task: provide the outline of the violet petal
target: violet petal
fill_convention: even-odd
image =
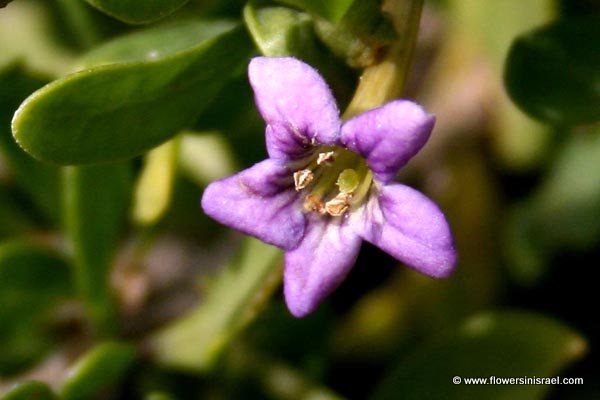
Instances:
[[[279,247],[285,250],[297,247],[304,235],[306,221],[298,201],[298,194],[293,190],[292,172],[282,163],[275,160],[267,159],[233,176],[212,183],[205,189],[202,199],[202,207],[206,214],[223,224],[255,237],[265,242]]]
[[[361,236],[366,240],[372,243],[404,263],[420,272],[433,277],[447,277],[453,272],[457,258],[452,236],[448,223],[438,206],[420,192],[407,186],[399,184],[391,184],[381,188],[378,197],[373,196],[365,206],[360,214],[353,219],[353,223]]]
[[[374,173],[377,180],[385,183],[394,178],[400,168],[408,162],[422,147],[428,139],[433,128],[435,118],[427,113],[416,103],[406,100],[396,100],[374,109],[365,112],[349,120],[341,128],[341,142],[349,149],[363,156]]]
[[[312,312],[328,294],[338,287],[345,278],[354,264],[362,241],[354,232],[352,228],[341,218],[324,219],[317,215],[308,215],[309,220],[304,238],[300,245],[295,249],[286,253],[285,260],[284,283],[284,294],[290,312],[297,317],[302,317]]]
[[[292,57],[282,57],[276,58],[258,57],[251,60],[248,70],[250,82],[254,90],[257,107],[267,123],[266,135],[267,149],[270,157],[278,159],[296,159],[301,158],[311,151],[314,144],[337,144],[339,140],[340,121],[338,109],[330,89],[317,71],[308,65]]]

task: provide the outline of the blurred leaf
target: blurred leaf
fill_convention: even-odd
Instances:
[[[354,1],[352,5],[339,23],[335,24],[320,18],[316,19],[315,28],[318,37],[337,55],[353,67],[365,68],[375,63],[381,48],[392,43],[397,36],[392,22],[382,11],[382,0]]]
[[[115,249],[115,243],[124,222],[125,212],[129,204],[131,177],[130,166],[126,163],[100,165],[66,168],[64,176],[66,231],[73,247],[75,260],[75,278],[78,290],[83,299],[92,322],[101,335],[115,330],[113,318],[112,300],[109,285],[109,274]]]
[[[63,400],[83,400],[93,398],[99,391],[117,383],[124,375],[135,360],[136,355],[134,347],[128,344],[114,342],[105,342],[95,347],[79,359],[75,365],[71,367],[67,377],[62,386],[60,392],[60,398]]]
[[[8,241],[0,244],[0,322],[0,340],[2,347],[0,354],[0,373],[14,372],[42,356],[53,342],[45,327],[50,313],[58,303],[72,295],[69,267],[63,257],[48,248],[27,241]]]
[[[46,383],[38,381],[25,381],[27,382],[18,383],[6,393],[0,397],[0,400],[53,400],[57,398]]]
[[[69,276],[69,268],[64,258],[55,252],[40,245],[23,241],[10,241],[0,243],[0,298],[3,305],[0,310],[4,324],[14,310],[14,315],[33,313],[38,309],[46,309],[50,303],[54,303],[59,299],[64,298],[71,293],[71,288]]]
[[[54,28],[62,42],[78,51],[89,49],[91,46],[96,45],[112,35],[119,33],[129,27],[99,11],[85,2],[80,0],[50,0],[46,2],[51,5],[50,10],[52,14],[54,22]]]
[[[597,42],[600,35],[600,17],[563,19],[518,37],[512,44],[506,63],[505,82],[508,92],[514,102],[523,110],[535,118],[554,124],[576,124],[600,120],[600,47]]]
[[[451,8],[453,12],[453,23],[459,23],[459,28],[478,44],[490,59],[495,69],[500,72],[503,66],[510,46],[515,37],[524,31],[542,23],[550,22],[554,15],[554,9],[551,1],[545,0],[532,0],[525,2],[518,0],[507,0],[499,2],[484,3],[478,0],[450,0]]]
[[[573,133],[568,142],[561,151],[537,194],[538,222],[543,224],[543,229],[554,244],[558,242],[578,248],[585,248],[597,243],[600,238],[600,126],[590,132]]]
[[[143,225],[148,225],[154,223],[163,216],[164,212],[168,209],[171,199],[176,171],[179,147],[179,139],[175,138],[150,151],[145,157],[144,166],[136,184],[133,211],[133,217],[136,222]]]
[[[14,112],[22,101],[34,91],[44,84],[45,80],[31,76],[23,71],[23,67],[18,64],[11,64],[4,69],[0,69],[0,149],[15,179],[21,187],[29,193],[37,206],[51,221],[56,222],[60,219],[59,192],[59,171],[55,166],[44,164],[32,158],[21,149],[15,142],[10,131],[10,122]]]
[[[125,159],[143,152],[165,141],[194,120],[224,85],[234,72],[246,63],[251,47],[246,34],[240,27],[207,40],[187,50],[152,61],[128,62],[97,67],[63,78],[48,85],[32,95],[20,107],[13,122],[13,133],[20,145],[36,158],[63,164],[81,164]]]
[[[400,360],[398,365],[376,390],[373,399],[445,399],[504,399],[525,400],[542,399],[551,385],[474,385],[454,384],[452,380],[456,375],[462,379],[474,377],[552,377],[586,352],[586,342],[580,335],[560,322],[534,314],[519,312],[497,312],[483,314],[470,318],[457,330],[425,344],[414,350],[412,354]]]
[[[252,36],[262,53],[267,56],[278,56],[297,55],[307,52],[306,47],[313,46],[312,19],[308,14],[290,9],[286,7],[262,6],[260,2],[254,1],[250,1],[244,9],[244,19]]]
[[[352,4],[354,0],[330,0],[326,1],[312,0],[278,0],[278,2],[288,5],[294,6],[327,19],[333,22],[338,22],[348,10]]]
[[[253,384],[259,383],[262,387],[260,392],[255,387],[256,393],[252,398],[284,399],[289,400],[299,399],[328,400],[342,400],[342,397],[338,395],[328,388],[320,385],[318,381],[313,380],[301,371],[283,362],[279,361],[279,357],[268,357],[243,344],[236,343],[221,364],[223,368],[231,370],[236,374],[234,384],[228,385],[225,394],[225,398],[248,398],[248,392],[253,393]]]
[[[223,135],[215,132],[206,132],[201,134],[193,133],[184,131],[180,140],[178,161],[179,165],[183,172],[198,184],[204,186],[213,181],[231,175],[236,171],[234,158],[231,149],[224,139]]]
[[[464,89],[466,85],[457,85],[447,84],[436,97],[451,93],[446,103],[453,104],[462,89],[467,93],[476,92],[482,84],[489,87],[493,94],[491,122],[493,149],[505,166],[519,170],[530,169],[539,165],[547,155],[550,132],[545,126],[526,116],[512,103],[506,94],[501,79],[501,74],[510,45],[515,37],[531,27],[550,21],[555,16],[551,0],[508,0],[489,2],[484,2],[477,0],[449,0],[451,29],[444,37],[446,51],[452,53],[440,55],[439,71],[444,82],[456,82],[457,75],[465,80],[464,72],[468,71],[466,77],[473,88]],[[452,64],[447,66],[447,57],[453,57]],[[485,97],[477,102],[489,101],[489,97]],[[490,75],[479,78],[484,71]],[[492,71],[485,71],[490,66]]]
[[[0,70],[6,65],[18,60],[22,62],[28,70],[49,77],[62,75],[68,69],[73,60],[73,54],[60,43],[55,33],[52,19],[49,10],[49,6],[46,2],[26,0],[20,0],[1,10],[0,15]]]
[[[544,273],[544,268],[548,266],[545,261],[559,249],[563,248],[578,249],[588,249],[600,242],[600,126],[582,132],[572,133],[556,159],[541,185],[531,197],[520,204],[514,209],[508,221],[506,234],[504,240],[509,267],[514,277],[523,284],[528,284],[533,282]]]
[[[342,110],[352,94],[354,78],[352,73],[347,67],[324,48],[318,41],[315,35],[312,18],[307,14],[284,7],[262,6],[260,2],[250,1],[244,9],[244,20],[254,40],[261,51],[266,56],[294,56],[304,61],[318,69],[332,89]]]
[[[245,238],[240,251],[230,265],[226,267],[210,286],[205,299],[192,311],[186,316],[163,329],[150,339],[150,344],[156,362],[169,367],[193,371],[206,371],[211,369],[220,353],[241,330],[256,316],[280,281],[281,273],[281,254],[279,249],[251,238]]]
[[[100,10],[118,19],[128,23],[135,24],[149,23],[168,16],[187,2],[187,0],[145,0],[142,2],[134,0],[85,0]]]
[[[118,37],[88,52],[79,60],[77,70],[79,70],[111,64],[140,61],[152,61],[164,58],[189,49],[204,41],[221,34],[233,28],[235,23],[225,20],[205,20],[196,18],[196,19],[181,20],[174,23],[149,28]]]

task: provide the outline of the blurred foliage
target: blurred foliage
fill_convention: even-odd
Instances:
[[[71,244],[75,267],[74,272],[75,280],[79,294],[85,304],[92,323],[100,335],[115,330],[112,301],[109,286],[109,275],[114,254],[114,247],[123,224],[125,214],[130,196],[130,169],[128,163],[116,163],[78,167],[68,167],[64,169],[64,207],[65,233]]]
[[[327,79],[343,111],[349,103],[365,69],[380,64],[392,46],[410,48],[409,38],[397,33],[398,10],[414,0],[151,0],[19,0],[0,2],[0,399],[137,399],[242,398],[246,399],[353,398],[497,398],[528,399],[597,398],[600,393],[597,358],[600,333],[593,309],[595,284],[589,274],[600,261],[600,61],[599,3],[594,0],[425,1],[406,96],[416,98],[437,117],[437,126],[427,146],[407,167],[400,178],[436,199],[452,224],[460,259],[457,274],[446,280],[433,280],[415,273],[367,244],[347,281],[318,311],[301,321],[290,316],[280,295],[281,255],[278,249],[228,231],[203,215],[198,203],[204,186],[264,158],[264,125],[244,71],[251,55],[295,56],[316,67]],[[453,385],[452,377],[559,376],[584,377],[584,386]]]
[[[18,384],[13,388],[6,392],[2,398],[4,400],[29,400],[33,399],[40,400],[54,400],[56,398],[51,390],[45,383],[37,381],[27,381]]]
[[[459,399],[470,397],[490,399],[541,399],[549,387],[542,385],[506,385],[498,387],[491,385],[482,385],[471,387],[451,382],[450,377],[510,377],[545,377],[554,376],[565,364],[581,356],[585,349],[585,341],[573,331],[551,320],[524,313],[499,312],[474,316],[462,324],[456,331],[430,341],[415,349],[392,370],[375,392],[373,399],[413,399],[434,398]]]
[[[117,382],[122,378],[128,367],[130,367],[135,358],[135,350],[133,346],[121,343],[112,343],[108,342],[97,345],[85,354],[77,361],[76,365],[72,366],[60,390],[60,398],[67,400],[87,399],[94,396],[102,389]]]
[[[0,373],[5,374],[11,373],[31,364],[52,348],[56,338],[51,329],[53,314],[56,306],[73,296],[69,267],[63,256],[42,245],[21,240],[13,240],[0,242],[0,319],[3,323],[0,327],[0,340],[3,345],[3,350],[0,354]]]
[[[149,42],[151,60],[132,62],[118,62],[85,70],[78,74],[69,75],[46,86],[22,104],[13,121],[13,131],[16,139],[22,147],[39,159],[60,164],[81,164],[112,161],[134,156],[153,147],[174,135],[191,121],[223,86],[227,78],[245,62],[248,53],[245,33],[240,28],[230,29],[220,35],[171,56]],[[59,142],[53,140],[53,131],[62,138]],[[147,50],[137,53],[148,55]]]
[[[147,0],[143,2],[132,0],[85,0],[89,3],[96,7],[100,10],[125,22],[132,23],[149,23],[164,18],[185,4],[188,0]]]
[[[508,55],[505,76],[508,91],[512,98],[524,111],[537,118],[556,124],[578,124],[597,121],[600,117],[600,52],[596,41],[600,35],[600,16],[594,17],[565,19],[534,31],[515,40]]]

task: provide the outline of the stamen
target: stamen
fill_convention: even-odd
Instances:
[[[325,210],[329,215],[334,216],[340,216],[344,214],[348,210],[349,206],[349,199],[352,197],[351,194],[345,193],[339,193],[336,197],[329,201],[325,203]]]
[[[316,152],[316,157],[292,174],[296,192],[306,189],[306,193],[303,197],[303,202],[302,206],[305,212],[313,212],[323,216],[339,217],[349,213],[352,209],[357,208],[362,204],[371,187],[372,177],[367,165],[359,156],[346,149],[340,148],[323,147]]]
[[[293,177],[296,191],[299,191],[305,188],[314,180],[314,175],[309,169],[305,169],[294,172]]]
[[[333,151],[329,151],[329,152],[318,153],[317,164],[319,165],[324,164],[328,166],[332,165],[335,160],[335,152]]]
[[[322,200],[316,196],[311,194],[310,194],[305,197],[305,198],[303,206],[307,211],[316,212],[317,212],[322,215],[326,213],[325,206]]]

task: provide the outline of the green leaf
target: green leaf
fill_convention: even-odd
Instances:
[[[0,400],[52,400],[56,399],[55,395],[46,383],[38,381],[27,381],[25,382],[19,383],[12,388],[10,390],[0,397]]]
[[[280,56],[297,55],[300,53],[305,52],[305,48],[312,45],[312,19],[308,14],[300,12],[284,7],[262,6],[260,2],[254,1],[250,1],[244,9],[244,19],[252,36],[262,53],[267,56]]]
[[[25,72],[20,64],[12,64],[0,70],[0,151],[5,159],[10,171],[19,185],[31,196],[36,205],[51,221],[56,222],[60,219],[59,192],[59,170],[54,166],[41,163],[31,157],[20,148],[15,142],[10,131],[10,123],[13,114],[23,100],[33,92],[43,85],[45,81],[31,76]]]
[[[161,59],[192,48],[204,41],[221,34],[233,28],[235,23],[227,20],[205,20],[196,18],[187,20],[180,20],[174,23],[142,30],[118,37],[88,52],[79,60],[77,70],[81,70],[98,66],[119,63],[142,61],[151,61]]]
[[[251,238],[247,238],[235,260],[220,274],[212,284],[206,298],[186,316],[160,331],[150,339],[150,343],[155,360],[162,365],[184,370],[201,371],[210,370],[223,350],[237,334],[256,316],[280,281],[281,273],[281,254],[278,249]]]
[[[72,295],[69,266],[62,256],[44,246],[31,242],[19,240],[0,243],[0,322],[0,341],[2,348],[0,355],[0,373],[9,373],[22,368],[43,355],[53,343],[46,326],[48,317],[58,303]]]
[[[557,375],[559,371],[584,354],[587,346],[585,340],[576,332],[557,321],[534,314],[522,312],[497,312],[483,314],[470,318],[455,331],[427,343],[414,350],[412,354],[400,360],[398,365],[377,389],[373,398],[377,400],[388,399],[482,399],[494,400],[498,399],[531,400],[543,398],[551,385],[466,385],[463,380],[474,377],[551,377]],[[460,377],[463,384],[453,384],[453,377]]]
[[[134,347],[128,344],[114,342],[107,342],[96,346],[86,354],[80,358],[74,366],[70,368],[68,375],[61,388],[59,397],[63,400],[81,400],[93,398],[100,390],[117,383],[121,380],[134,361],[136,356]]]
[[[134,0],[85,0],[89,3],[100,10],[122,21],[133,24],[140,24],[153,22],[169,15],[185,4],[188,0],[145,0],[142,2]]]
[[[521,109],[533,117],[554,124],[578,124],[600,120],[600,51],[598,45],[600,34],[600,17],[595,17],[563,19],[523,35],[516,39],[511,48],[506,62],[505,73],[505,84],[510,97]]]
[[[351,6],[354,0],[331,0],[327,1],[311,0],[278,0],[278,2],[288,5],[294,6],[327,19],[333,22],[339,22],[341,19]]]
[[[186,50],[151,61],[121,63],[102,66],[71,75],[50,84],[35,93],[21,105],[13,121],[13,134],[20,145],[37,159],[63,164],[83,164],[119,160],[135,156],[167,140],[193,121],[233,74],[246,63],[252,47],[245,32],[237,27]]]
[[[74,249],[76,286],[86,305],[91,321],[100,334],[106,334],[116,329],[112,320],[114,311],[109,286],[109,276],[116,240],[125,220],[131,189],[131,175],[130,166],[124,163],[66,168],[64,176],[66,232]]]
[[[121,33],[131,28],[130,27],[112,18],[92,7],[82,0],[49,0],[50,10],[52,14],[55,30],[60,37],[61,42],[78,51],[87,50],[91,47],[107,40],[108,38]]]
[[[250,1],[244,9],[244,20],[256,44],[263,54],[267,56],[294,56],[304,61],[318,69],[332,88],[342,109],[353,92],[354,77],[352,72],[341,62],[319,44],[313,28],[313,19],[307,14],[284,7],[262,6],[258,1]]]

